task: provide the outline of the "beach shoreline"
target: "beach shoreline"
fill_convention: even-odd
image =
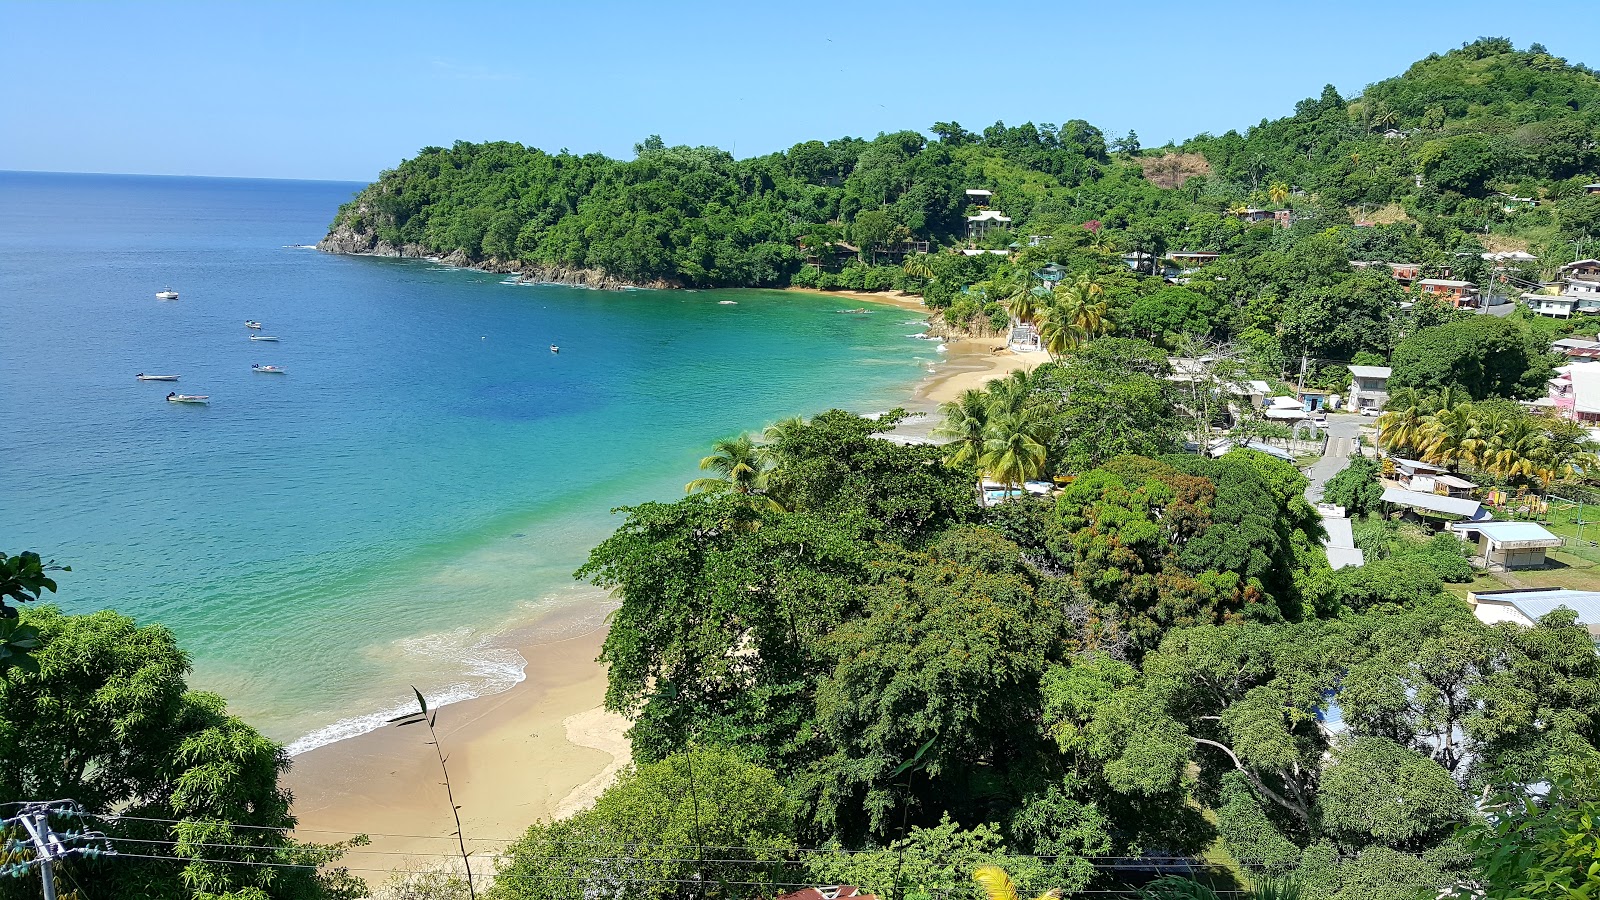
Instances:
[[[534,823],[566,816],[589,805],[631,759],[625,718],[603,710],[607,671],[597,658],[606,635],[612,601],[593,598],[554,607],[541,613],[505,640],[527,660],[524,680],[501,692],[451,703],[439,710],[437,724],[469,847],[476,859],[497,853]],[[382,872],[460,866],[452,860],[455,827],[433,750],[424,731],[390,727],[336,741],[296,755],[283,784],[294,793],[301,839],[326,843],[366,833],[373,843],[352,850],[344,863],[368,877],[374,888],[385,879]],[[991,380],[1046,360],[1043,353],[1018,354],[1005,349],[1002,337],[949,340],[934,373],[907,387],[906,410],[915,413],[893,431],[898,440],[925,441],[938,422],[938,405]],[[807,291],[928,314],[918,296]]]

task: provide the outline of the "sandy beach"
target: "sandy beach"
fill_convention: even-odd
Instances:
[[[604,628],[566,639],[536,642],[519,648],[528,662],[525,681],[502,693],[440,708],[437,723],[473,860],[496,853],[533,823],[568,814],[589,804],[629,760],[625,720],[600,708],[605,688],[605,671],[595,660],[604,638]],[[344,861],[377,888],[388,872],[451,864],[454,826],[436,758],[424,727],[387,728],[309,751],[296,758],[285,785],[293,791],[302,839],[326,843],[364,832],[372,836],[372,845],[352,851]],[[556,611],[551,616],[593,621],[593,604]],[[484,871],[493,871],[488,859],[483,860]]]
[[[503,693],[445,706],[437,720],[469,846],[485,871],[492,871],[491,858],[534,822],[566,816],[590,804],[629,760],[626,720],[601,708],[606,683],[605,670],[596,660],[606,630],[598,623],[604,601],[592,600],[551,611],[523,641],[511,640],[528,662],[525,681]],[[362,833],[372,836],[372,845],[351,851],[344,862],[377,889],[391,872],[442,866],[456,868],[454,827],[434,752],[422,727],[387,728],[319,748],[296,757],[285,784],[294,792],[302,839],[327,843]],[[1048,359],[1044,353],[1015,354],[1005,349],[1003,338],[951,340],[936,372],[913,387],[905,408],[926,414],[906,421],[896,432],[908,439],[922,440],[937,423],[937,405],[1018,369],[1031,368]],[[926,314],[919,297],[881,293],[816,292],[855,302],[893,306]]]

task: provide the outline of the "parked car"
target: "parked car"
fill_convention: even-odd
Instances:
[[[1381,415],[1381,409],[1376,406],[1365,406],[1361,408],[1360,413],[1363,416],[1375,417]]]
[[[1313,424],[1319,428],[1326,428],[1328,424],[1328,418],[1325,412],[1319,410],[1314,415],[1312,420]]]

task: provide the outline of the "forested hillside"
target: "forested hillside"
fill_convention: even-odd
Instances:
[[[1237,250],[1242,230],[1228,213],[1245,206],[1287,210],[1324,228],[1370,219],[1407,225],[1385,242],[1440,264],[1443,256],[1487,232],[1543,247],[1600,235],[1600,200],[1582,196],[1581,183],[1595,179],[1600,161],[1600,83],[1590,69],[1554,58],[1537,45],[1519,52],[1503,39],[1485,39],[1414,64],[1405,74],[1373,84],[1357,98],[1343,98],[1331,87],[1297,105],[1293,115],[1220,136],[1200,135],[1177,147],[1141,150],[1133,134],[1111,141],[1090,123],[992,125],[980,131],[936,122],[929,136],[913,131],[800,143],[784,152],[740,161],[715,148],[667,147],[654,136],[637,146],[634,160],[546,152],[507,142],[425,149],[383,176],[339,212],[334,227],[341,249],[419,252],[540,267],[597,269],[619,279],[696,286],[785,284],[801,273],[805,258],[858,255],[863,270],[878,262],[876,250],[910,238],[944,246],[963,242],[969,187],[992,190],[990,205],[1013,220],[979,243],[997,248],[1029,235],[1060,236],[1086,223],[1123,250]],[[862,287],[861,274],[829,285]]]

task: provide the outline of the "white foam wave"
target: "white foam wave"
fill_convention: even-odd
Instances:
[[[283,245],[282,249],[313,250],[317,249],[315,244],[290,244],[288,245]]]
[[[446,684],[423,688],[431,707],[435,708],[478,697],[500,693],[525,680],[527,660],[516,649],[493,646],[493,638],[462,629],[397,641],[392,645],[406,659],[407,668],[416,668],[418,663],[442,663],[455,679]],[[391,719],[416,709],[414,698],[398,699],[380,711],[344,718],[296,739],[285,748],[291,756],[379,729]]]
[[[936,347],[936,352],[944,353],[948,353],[948,347],[942,343]]]

